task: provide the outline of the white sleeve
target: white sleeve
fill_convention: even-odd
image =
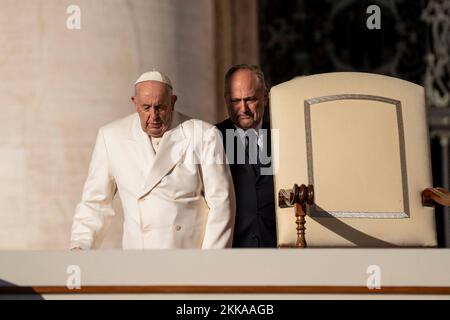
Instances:
[[[236,206],[234,188],[229,166],[226,158],[220,133],[215,127],[206,131],[203,147],[203,155],[201,161],[201,166],[205,199],[209,207],[209,211],[204,238],[202,245],[202,249],[211,249],[228,248],[232,246]],[[214,159],[210,158],[214,154]]]
[[[111,174],[111,170],[104,138],[102,130],[100,128],[97,138],[95,146],[90,163],[88,175],[84,187],[81,201],[77,206],[73,219],[70,248],[79,247],[83,249],[90,249],[98,246],[102,239],[105,230],[111,217],[115,215],[112,205],[112,201],[116,191],[116,184]]]

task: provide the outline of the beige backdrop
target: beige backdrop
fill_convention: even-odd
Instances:
[[[187,1],[183,0],[110,0],[72,1],[50,0],[0,0],[0,194],[0,249],[67,249],[73,211],[80,198],[97,129],[112,120],[134,112],[129,98],[132,93],[132,83],[140,73],[154,66],[170,75],[179,98],[176,108],[190,115],[212,122],[218,120],[219,114],[215,109],[216,87],[214,73],[213,2],[208,0]],[[67,7],[74,4],[81,8],[81,30],[66,29]],[[117,219],[103,247],[116,247],[120,245],[120,219]]]

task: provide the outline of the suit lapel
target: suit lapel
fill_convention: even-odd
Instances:
[[[161,180],[183,157],[189,144],[189,140],[183,133],[182,128],[176,116],[174,118],[171,129],[164,134],[161,140],[159,148],[154,158],[153,163],[149,171],[145,180],[141,195],[140,196],[141,198],[148,194]]]
[[[132,141],[133,149],[138,160],[138,167],[141,173],[142,178],[145,178],[148,174],[150,170],[155,157],[155,153],[152,147],[148,135],[141,129],[139,118],[137,114],[131,129],[131,134],[130,136]]]

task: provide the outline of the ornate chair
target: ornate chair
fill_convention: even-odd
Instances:
[[[278,243],[280,247],[339,247],[353,246],[362,247],[405,247],[437,246],[436,233],[433,200],[438,200],[444,204],[449,201],[448,193],[441,189],[426,189],[432,187],[429,140],[423,87],[395,78],[375,74],[342,72],[300,77],[273,87],[270,92],[274,179],[278,202],[276,207]]]

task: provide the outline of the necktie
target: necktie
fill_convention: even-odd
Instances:
[[[250,141],[250,137],[246,136],[245,139],[245,158],[246,164],[247,164],[251,165],[253,170],[256,175],[258,175],[259,169],[259,158],[258,160],[259,153],[259,149],[258,145],[255,140],[255,142],[251,143]]]

